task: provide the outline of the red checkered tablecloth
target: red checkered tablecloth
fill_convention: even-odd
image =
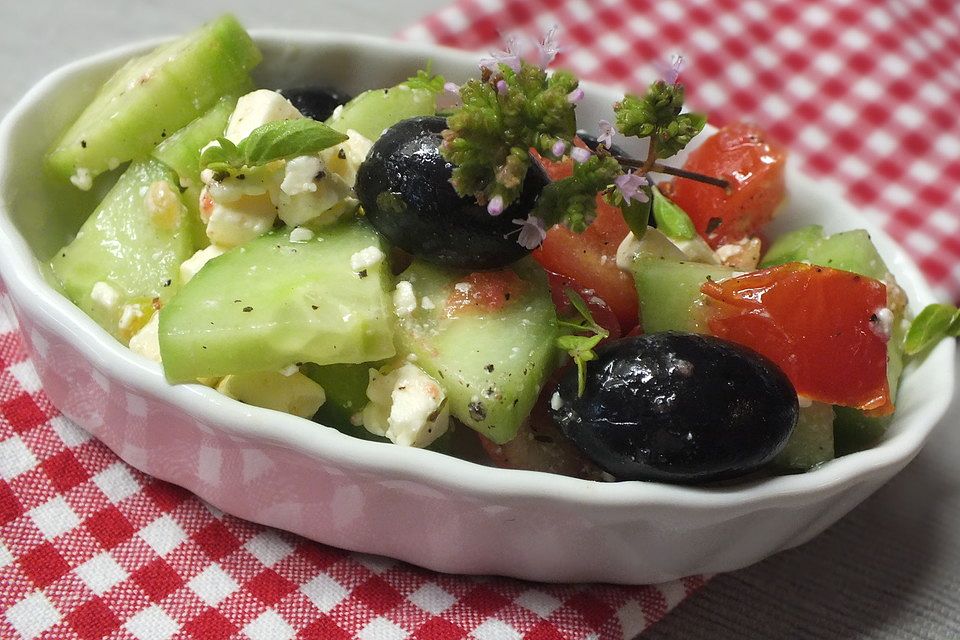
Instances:
[[[0,637],[95,638],[246,637],[386,640],[475,638],[480,640],[623,639],[635,636],[705,582],[697,577],[653,587],[561,586],[439,575],[386,559],[341,551],[227,516],[180,489],[138,473],[52,408],[22,347],[12,316],[0,306]],[[683,74],[691,104],[710,113],[714,123],[746,118],[761,123],[792,150],[794,160],[810,173],[833,181],[907,247],[945,298],[960,299],[960,130],[955,112],[960,103],[960,6],[949,0],[906,1],[834,0],[819,2],[740,0],[697,1],[467,0],[455,4],[405,31],[403,37],[481,50],[497,47],[500,32],[516,29],[538,34],[558,23],[565,49],[558,62],[588,78],[637,90],[656,75],[653,61],[681,51],[689,62]]]

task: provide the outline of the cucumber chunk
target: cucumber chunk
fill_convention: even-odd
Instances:
[[[360,94],[334,113],[325,124],[342,133],[346,133],[348,129],[354,130],[372,141],[376,140],[384,130],[405,119],[420,116],[436,114],[436,94],[426,89],[414,89],[402,83],[389,89],[370,90]]]
[[[834,446],[834,408],[828,404],[814,402],[808,406],[800,408],[798,422],[785,447],[773,462],[774,465],[787,470],[806,471],[835,457]]]
[[[511,440],[529,414],[547,377],[557,363],[557,351],[554,344],[557,333],[556,317],[545,276],[536,265],[524,260],[512,267],[524,283],[522,289],[499,309],[490,311],[446,313],[446,302],[466,273],[442,268],[417,261],[398,277],[410,282],[419,302],[418,308],[409,315],[399,317],[397,338],[400,355],[412,354],[416,356],[415,363],[444,386],[452,416],[498,444]],[[430,301],[431,310],[422,308],[424,296]]]
[[[244,93],[253,86],[248,71],[260,61],[262,55],[234,16],[226,15],[177,40],[164,45],[144,56],[130,60],[103,85],[90,104],[62,136],[49,155],[48,163],[55,173],[65,179],[71,178],[79,188],[88,187],[93,177],[126,161],[144,157],[159,143],[209,109],[224,95]]]
[[[337,364],[322,366],[311,363],[304,364],[302,372],[324,388],[327,400],[314,417],[315,421],[362,438],[387,442],[386,438],[373,435],[361,426],[357,427],[351,424],[351,417],[363,409],[368,401],[366,394],[370,368],[379,368],[384,362],[356,364]]]
[[[238,373],[279,370],[293,363],[312,362],[319,364],[358,363],[388,358],[395,354],[389,297],[384,288],[389,278],[384,262],[368,269],[364,277],[351,269],[351,255],[371,246],[381,247],[379,238],[370,226],[360,220],[349,220],[325,229],[309,242],[291,242],[289,229],[266,234],[211,260],[189,281],[164,309],[160,319],[160,349],[167,379],[175,382]]]
[[[56,253],[50,265],[68,297],[107,331],[125,343],[141,323],[136,322],[126,327],[119,326],[125,305],[141,305],[140,316],[145,323],[152,311],[151,304],[154,297],[165,303],[179,287],[179,264],[193,253],[189,227],[185,222],[186,212],[180,199],[176,174],[156,160],[132,163],[79,231],[75,239]],[[168,210],[158,210],[153,189],[165,184],[163,192]]]
[[[733,276],[735,272],[732,268],[691,262],[679,262],[667,259],[651,258],[641,258],[633,263],[632,270],[638,294],[641,323],[645,332],[650,333],[673,330],[708,334],[706,323],[706,299],[700,292],[700,286],[710,279],[719,280]]]

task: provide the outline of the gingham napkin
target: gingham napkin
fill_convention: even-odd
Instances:
[[[227,637],[392,640],[628,639],[641,632],[705,582],[700,576],[653,587],[561,586],[439,575],[386,559],[345,552],[227,516],[180,489],[138,473],[60,415],[49,403],[22,348],[12,316],[0,308],[0,637],[95,638]],[[584,0],[470,0],[459,2],[403,32],[404,37],[486,51],[497,46],[500,31],[525,30],[535,35],[558,23],[566,48],[558,62],[587,78],[638,89],[655,75],[653,61],[681,51],[689,62],[683,74],[691,104],[709,111],[714,122],[751,118],[791,148],[794,160],[810,173],[833,181],[907,247],[943,295],[960,299],[960,129],[954,112],[960,101],[960,7],[949,0],[920,2],[829,1],[591,2]]]

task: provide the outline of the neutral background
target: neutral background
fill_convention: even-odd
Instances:
[[[960,638],[960,404],[955,397],[950,412],[925,450],[902,474],[835,526],[809,544],[742,571],[718,577],[643,636],[650,639],[731,638]],[[0,113],[4,111],[47,72],[76,58],[143,37],[180,33],[227,10],[236,14],[248,28],[280,27],[319,30],[343,30],[389,35],[445,4],[449,0],[311,0],[204,2],[181,0],[149,3],[135,0],[89,0],[83,3],[43,0],[15,3],[3,0],[0,9]]]

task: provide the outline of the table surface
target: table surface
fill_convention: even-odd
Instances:
[[[717,577],[643,636],[652,639],[740,637],[825,638],[960,638],[960,482],[960,380],[951,407],[928,446],[906,470],[831,529],[808,544],[741,571]],[[446,0],[407,0],[401,3],[378,0],[289,0],[283,3],[258,3],[247,0],[195,2],[177,0],[153,4],[108,0],[74,4],[53,0],[36,0],[18,5],[15,13],[0,21],[0,68],[4,69],[4,81],[0,86],[0,111],[4,111],[47,72],[76,58],[143,37],[179,33],[229,9],[248,26],[348,30],[387,36],[446,4]]]

